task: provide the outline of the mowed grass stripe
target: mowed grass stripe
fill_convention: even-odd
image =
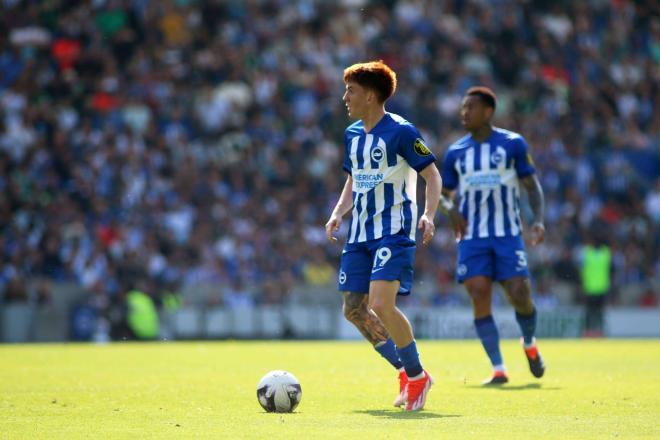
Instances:
[[[288,438],[358,438],[363,439],[488,437],[603,438],[660,437],[660,340],[541,340],[541,350],[548,366],[546,376],[539,381],[531,376],[518,341],[503,341],[502,349],[512,382],[498,389],[480,387],[479,382],[489,374],[489,365],[477,340],[418,342],[424,365],[437,379],[423,413],[406,413],[390,406],[397,392],[396,373],[365,342],[212,342],[87,345],[0,345],[0,439],[49,438]],[[295,414],[265,414],[256,401],[256,383],[267,371],[281,368],[292,372],[302,381],[303,399]]]

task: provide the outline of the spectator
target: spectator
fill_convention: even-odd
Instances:
[[[648,308],[653,308],[658,307],[659,302],[657,294],[653,290],[652,288],[647,288],[644,292],[640,299],[639,304],[641,307]]]
[[[233,309],[242,308],[252,308],[255,304],[254,296],[243,285],[239,280],[235,280],[232,284],[225,292],[224,297],[224,305],[229,308]]]
[[[309,257],[311,259],[304,264],[303,273],[303,281],[311,286],[328,286],[333,284],[336,280],[336,273],[334,267],[330,265],[321,248],[320,247],[315,249]]]
[[[10,279],[5,288],[4,296],[4,300],[6,304],[26,304],[29,302],[29,298],[25,284],[25,281],[19,277],[15,277]]]

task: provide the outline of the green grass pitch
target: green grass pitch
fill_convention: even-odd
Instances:
[[[366,342],[216,342],[86,345],[0,345],[0,439],[217,438],[238,439],[346,439],[529,438],[660,438],[660,340],[550,340],[539,343],[547,365],[546,377],[540,380],[532,378],[518,341],[504,341],[502,347],[511,382],[498,389],[478,386],[490,369],[478,341],[422,341],[418,343],[424,365],[436,378],[424,411],[409,414],[390,406],[397,391],[396,374]],[[270,414],[263,411],[256,400],[256,384],[263,374],[272,369],[285,369],[297,375],[304,391],[301,403],[294,414]]]

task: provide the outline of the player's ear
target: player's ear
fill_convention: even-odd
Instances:
[[[375,103],[379,102],[379,96],[376,90],[374,89],[369,89],[368,92],[368,102],[371,103]]]

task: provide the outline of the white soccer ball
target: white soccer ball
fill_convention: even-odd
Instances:
[[[300,401],[302,396],[302,392],[300,383],[294,375],[288,372],[280,370],[273,370],[262,377],[257,387],[257,397],[260,404],[267,412],[277,412],[282,413],[291,412],[296,408]]]

